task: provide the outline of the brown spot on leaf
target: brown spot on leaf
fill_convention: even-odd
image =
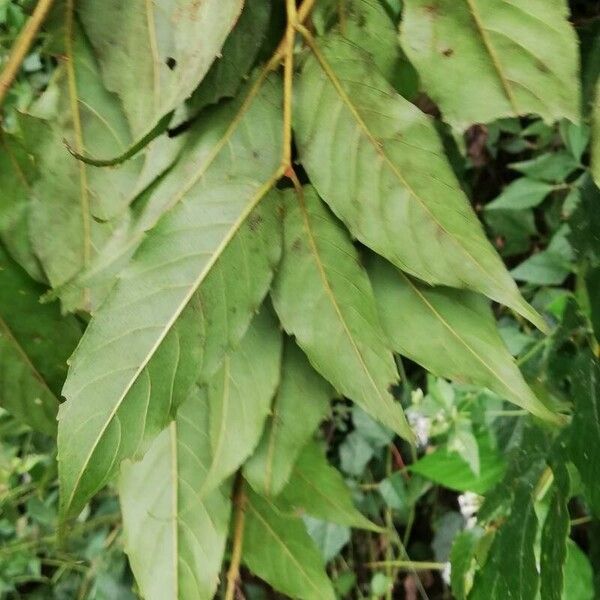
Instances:
[[[455,51],[451,48],[447,48],[442,52],[443,56],[448,57],[452,56],[454,52]]]
[[[257,213],[252,213],[248,218],[248,225],[251,231],[255,232],[259,227],[262,223],[263,219],[261,215]]]

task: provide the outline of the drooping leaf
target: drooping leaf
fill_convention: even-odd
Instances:
[[[580,96],[578,49],[575,31],[568,22],[568,6],[566,0],[513,0],[509,2],[498,0],[405,0],[400,39],[405,52],[417,68],[427,92],[440,106],[445,119],[456,128],[464,129],[474,123],[484,123],[503,117],[537,114],[548,122],[566,118],[576,123],[579,119]]]
[[[231,507],[228,483],[200,500],[199,494],[210,463],[211,451],[209,438],[208,407],[204,396],[196,388],[181,406],[176,419],[155,439],[143,459],[139,463],[124,462],[120,478],[119,487],[125,537],[125,548],[142,594],[148,600],[162,600],[166,598],[209,600],[215,593],[226,543]]]
[[[329,409],[329,401],[333,392],[328,383],[314,371],[303,354],[292,341],[288,341],[284,347],[281,381],[268,421],[259,444],[254,453],[244,465],[244,476],[256,492],[266,496],[277,495],[287,484],[299,454]]]
[[[579,472],[586,491],[586,497],[594,514],[600,515],[600,487],[598,483],[600,476],[600,446],[598,442],[600,434],[600,365],[598,359],[589,351],[585,351],[578,358],[573,370],[572,381],[572,396],[575,402],[575,408],[572,422],[570,426],[570,434],[569,455]]]
[[[280,506],[288,506],[297,514],[306,514],[327,521],[347,526],[380,531],[378,527],[361,514],[354,506],[350,492],[341,475],[334,467],[329,464],[322,450],[316,442],[309,442],[302,451],[295,464],[289,483],[280,494],[278,501]]]
[[[545,325],[537,313],[525,302],[484,233],[444,155],[443,146],[430,120],[413,105],[398,95],[374,68],[367,55],[341,38],[332,36],[315,49],[318,54],[307,59],[297,85],[295,127],[302,163],[317,191],[357,238],[403,270],[429,283],[472,289],[515,309],[544,330]],[[342,145],[349,150],[343,157],[337,152]]]
[[[255,318],[238,348],[224,359],[219,371],[209,380],[206,387],[207,403],[210,413],[209,423],[211,454],[210,464],[202,490],[203,495],[218,486],[242,464],[258,444],[279,382],[282,345],[282,338],[276,320],[266,305]]]
[[[569,474],[565,464],[557,457],[552,466],[554,480],[549,508],[542,531],[540,562],[540,577],[541,583],[540,594],[541,600],[561,600],[563,595],[564,567],[567,555],[567,543],[570,527],[570,517],[568,508],[570,481]]]
[[[66,152],[65,139],[82,154],[89,146],[101,154],[118,154],[130,144],[131,133],[117,97],[103,88],[95,58],[88,43],[78,27],[65,27],[64,53],[69,57],[56,71],[48,88],[25,115],[20,117],[24,148],[34,157],[37,175],[30,185],[29,194],[32,198],[28,227],[34,250],[51,285],[56,288],[61,288],[87,267],[108,238],[119,220],[126,217],[127,207],[145,186],[166,169],[175,156],[180,142],[167,139],[155,142],[146,152],[123,164],[111,169],[97,169],[81,163]],[[70,311],[78,309],[89,311],[97,307],[102,298],[97,290],[75,286],[58,292],[65,309]],[[67,12],[65,20],[73,18]]]
[[[323,560],[307,532],[301,519],[284,513],[273,503],[249,490],[247,500],[242,560],[250,570],[277,590],[287,596],[304,600],[333,600],[335,596],[332,585],[325,572]]]
[[[370,272],[382,323],[394,350],[419,363],[438,376],[488,387],[503,397],[546,420],[559,421],[558,417],[543,405],[529,388],[499,334],[491,309],[484,298],[470,291],[439,287],[429,287],[412,279],[381,259],[372,261]]]
[[[56,433],[56,416],[61,385],[66,373],[66,361],[82,333],[77,322],[73,317],[62,318],[56,305],[40,305],[39,299],[44,290],[42,286],[31,280],[25,272],[11,259],[0,244],[0,405],[16,417],[38,430],[51,434]]]
[[[588,558],[575,542],[567,540],[567,556],[564,569],[564,586],[562,592],[561,600],[592,600],[596,598],[593,581],[595,574]]]
[[[200,357],[190,355],[201,351],[201,323],[197,316],[200,308],[189,302],[243,224],[271,187],[279,166],[281,126],[278,116],[280,89],[274,82],[260,79],[254,85],[245,111],[223,136],[221,129],[216,132],[217,140],[207,161],[203,152],[180,173],[173,169],[165,179],[161,194],[167,194],[171,208],[147,236],[100,310],[96,313],[71,361],[71,368],[63,392],[67,399],[59,416],[59,452],[63,515],[76,513],[90,496],[108,479],[124,458],[130,458],[167,424],[171,408],[176,406],[170,391],[165,395],[152,393],[148,399],[148,375],[168,353],[174,367],[182,360],[191,368],[185,377],[196,376]],[[196,338],[181,346],[177,343],[180,334]],[[190,318],[190,324],[178,324],[184,310]],[[188,389],[172,387],[175,396],[187,394]],[[133,426],[120,428],[123,421],[135,420]],[[237,129],[241,118],[243,131]]]
[[[531,487],[525,484],[520,486],[516,492],[510,515],[496,534],[483,568],[477,573],[469,600],[504,600],[511,598],[518,600],[530,600],[536,597],[539,586],[539,575],[537,569],[534,548],[538,523],[534,508]]]
[[[272,294],[276,310],[286,331],[294,336],[316,370],[332,383],[338,391],[355,401],[374,417],[407,439],[412,439],[412,434],[405,419],[401,406],[395,402],[389,390],[397,378],[393,357],[384,340],[370,284],[348,235],[322,203],[312,188],[308,187],[300,194],[288,193],[286,200],[286,214],[284,222],[284,247],[283,256]]]
[[[118,0],[109,0],[100,4],[92,0],[82,0],[78,5],[78,13],[99,59],[106,87],[121,98],[135,138],[139,138],[152,129],[159,119],[173,110],[190,95],[203,78],[221,49],[229,32],[239,16],[243,4],[242,0],[208,0],[201,2],[193,0],[134,0],[124,3]]]

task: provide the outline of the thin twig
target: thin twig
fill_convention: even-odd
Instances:
[[[240,473],[238,473],[235,484],[233,503],[235,512],[234,518],[232,556],[227,576],[227,586],[225,596],[225,600],[233,600],[234,598],[238,579],[242,553],[244,531],[245,519],[246,497],[244,486],[244,481]]]
[[[52,4],[53,0],[39,0],[33,13],[20,33],[12,49],[7,63],[0,77],[0,105],[1,107],[6,95],[20,69],[22,63],[30,49],[42,24],[45,19]]]

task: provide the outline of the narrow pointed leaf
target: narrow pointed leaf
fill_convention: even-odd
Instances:
[[[258,493],[268,496],[279,494],[289,480],[293,468],[299,454],[329,410],[329,401],[333,393],[330,385],[314,371],[303,354],[292,341],[288,341],[284,348],[281,380],[264,433],[256,450],[244,466],[244,477]]]
[[[439,287],[429,287],[409,277],[382,259],[372,261],[370,273],[383,326],[395,351],[419,363],[436,375],[457,381],[484,386],[543,419],[561,423],[560,418],[539,401],[527,384],[500,336],[488,302],[481,296],[470,291]]]
[[[598,442],[600,434],[600,365],[597,359],[589,351],[582,354],[577,361],[572,379],[572,396],[575,401],[575,409],[573,419],[570,428],[570,441],[569,450],[570,458],[576,466],[579,472],[586,491],[586,497],[594,514],[600,516],[600,487],[598,483],[600,476],[600,446]]]
[[[279,163],[281,126],[278,116],[280,93],[278,85],[268,81],[249,98],[247,111],[238,116],[244,129],[228,134],[215,148],[210,160],[193,169],[193,163],[187,163],[187,178],[171,181],[168,176],[163,182],[172,192],[169,196],[172,207],[147,236],[130,264],[122,274],[107,300],[95,315],[71,361],[71,367],[63,392],[67,399],[59,416],[59,468],[62,490],[62,515],[76,513],[90,496],[108,480],[121,461],[143,451],[144,445],[166,425],[171,410],[179,401],[170,395],[150,394],[148,370],[159,364],[165,341],[173,349],[172,365],[179,365],[180,358],[196,370],[201,357],[194,356],[195,348],[201,348],[201,340],[180,347],[186,351],[180,357],[176,353],[179,335],[197,336],[195,329],[202,326],[193,305],[187,308],[191,324],[178,324],[180,317],[232,239],[272,185]],[[172,388],[173,394],[186,396],[189,387]],[[121,426],[123,418],[134,420],[134,427]],[[190,374],[186,365],[186,385]],[[240,124],[234,120],[233,128]]]
[[[530,600],[536,597],[539,586],[539,575],[537,570],[534,549],[538,524],[531,495],[532,491],[529,485],[523,483],[517,490],[510,515],[496,534],[483,568],[477,573],[469,600],[505,600],[509,598],[517,600]]]
[[[61,384],[66,374],[66,361],[79,339],[81,332],[76,320],[70,317],[62,318],[56,305],[41,305],[38,300],[45,289],[32,280],[6,253],[0,245],[0,405],[16,417],[38,430],[51,434],[56,433],[56,415]]]
[[[252,452],[259,442],[279,382],[282,345],[282,337],[276,320],[269,307],[263,307],[250,326],[239,347],[224,359],[221,367],[208,383],[206,391],[210,417],[209,422],[211,453],[210,467],[205,479],[202,493],[206,493],[216,487],[239,467]]]
[[[247,500],[242,560],[248,568],[278,591],[290,597],[302,600],[333,600],[335,596],[332,585],[326,574],[321,556],[307,532],[301,519],[282,513],[275,504],[249,490]]]
[[[307,59],[297,85],[295,125],[302,162],[318,192],[358,239],[405,271],[431,284],[440,284],[478,291],[518,311],[541,328],[546,328],[540,316],[525,302],[496,252],[488,241],[444,154],[443,146],[430,119],[411,103],[399,96],[376,70],[367,55],[340,37],[332,36],[315,49],[316,55]],[[347,147],[347,153],[339,154],[339,147]]]
[[[99,57],[106,87],[120,96],[136,139],[142,137],[162,117],[173,110],[189,96],[204,77],[223,45],[228,34],[241,12],[243,0],[205,0],[201,3],[194,0],[131,0],[125,3],[118,0],[109,0],[99,3],[94,0],[82,0],[78,5],[78,12],[87,33]]]
[[[380,528],[363,516],[356,508],[353,503],[350,490],[345,483],[341,474],[332,466],[328,462],[322,450],[316,442],[309,442],[302,451],[294,467],[289,484],[285,487],[278,500],[281,506],[287,505],[297,514],[306,514],[330,522],[348,526],[380,532]]]
[[[395,402],[389,390],[397,379],[393,356],[384,340],[368,278],[360,264],[358,255],[346,232],[324,206],[312,188],[307,187],[301,195],[288,194],[284,224],[284,253],[273,291],[274,304],[285,330],[294,336],[316,370],[332,383],[338,391],[355,401],[374,417],[407,439],[412,439],[412,434],[405,419],[401,406]]]
[[[554,479],[548,512],[542,529],[540,561],[541,600],[562,600],[563,595],[564,571],[568,551],[567,544],[570,528],[570,518],[568,506],[570,487],[570,477],[565,463],[557,457],[552,466]]]
[[[201,499],[199,495],[209,464],[211,454],[208,423],[208,408],[202,395],[196,388],[181,407],[175,420],[156,438],[141,462],[136,463],[124,462],[119,484],[119,488],[125,536],[125,548],[142,594],[148,600],[160,600],[171,598],[209,600],[215,593],[226,543],[231,507],[228,484]]]
[[[426,91],[440,107],[445,119],[454,126],[463,129],[474,123],[484,123],[503,117],[538,114],[550,123],[564,117],[576,123],[579,119],[579,67],[577,37],[568,20],[569,12],[567,0],[442,0],[434,2],[427,0],[407,0],[404,5],[400,40],[404,50],[419,72]]]

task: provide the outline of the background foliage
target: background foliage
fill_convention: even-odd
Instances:
[[[120,416],[133,440],[113,453],[125,462],[120,474],[92,446],[84,469],[76,464],[88,437],[76,437],[74,423],[89,423],[77,402],[82,386],[107,372],[106,346],[123,328],[119,310],[134,304],[140,322],[174,300],[164,291],[166,281],[180,283],[180,272],[162,271],[153,282],[145,270],[191,248],[176,236],[199,221],[190,198],[228,194],[221,172],[236,181],[235,193],[249,197],[279,179],[281,88],[274,73],[257,92],[255,66],[268,60],[285,31],[285,9],[278,3],[248,2],[216,61],[185,70],[185,52],[171,40],[191,40],[207,23],[179,21],[165,43],[175,50],[158,80],[125,3],[80,1],[71,24],[58,2],[3,104],[0,163],[0,317],[21,336],[44,381],[30,381],[8,359],[6,331],[0,338],[0,442],[0,596],[10,598],[170,598],[178,585],[180,597],[224,596],[234,544],[227,532],[242,468],[247,483],[243,564],[236,592],[240,598],[290,597],[501,598],[585,600],[600,596],[598,531],[599,475],[600,192],[595,157],[594,92],[600,68],[600,5],[583,1],[534,2],[512,22],[493,2],[318,1],[306,23],[341,82],[342,93],[323,79],[321,62],[296,39],[294,159],[304,191],[298,199],[288,179],[261,200],[222,254],[144,372],[146,387],[129,377],[85,392],[99,406],[110,393],[125,400]],[[391,178],[401,169],[401,185],[449,203],[465,192],[499,255],[550,333],[545,336],[518,313],[540,324],[535,312],[506,284],[492,252],[464,234],[489,272],[477,279],[417,217],[410,228],[399,218],[382,238],[377,206],[363,215],[347,200],[370,184],[376,157],[344,111],[343,92],[357,104],[365,129],[389,144],[391,127],[413,113],[391,98],[396,92],[431,116],[440,139],[417,118],[401,132],[411,152],[392,152]],[[58,435],[63,456],[74,456],[72,472],[63,470],[60,499],[54,412],[67,372],[67,362],[91,316],[95,314],[64,392],[70,403],[60,414],[71,425]],[[34,3],[0,0],[0,68]],[[473,23],[461,5],[479,5],[497,60],[515,67],[507,80],[494,71],[480,45],[471,47]],[[169,560],[168,526],[176,509],[180,552],[205,579],[199,583],[177,570],[157,570],[153,560]],[[74,152],[109,159],[170,127],[131,159],[108,169],[90,168],[67,154],[64,137]],[[144,295],[112,295],[108,309],[96,310],[119,273],[145,238],[161,241],[143,244],[126,276]],[[74,64],[82,109],[79,122],[70,116],[67,91],[72,84]],[[117,22],[133,29],[125,55],[113,57]],[[462,290],[426,286],[420,280],[479,291],[516,310],[493,304],[493,319],[482,296]],[[244,131],[206,159],[216,140],[240,120]],[[213,42],[219,49],[237,10],[232,1]],[[191,210],[170,221],[159,220],[175,197]],[[141,431],[138,398],[146,396],[156,415]],[[179,361],[179,352],[204,336],[202,351]],[[350,168],[347,142],[336,139],[335,130],[361,148]],[[331,303],[319,283],[323,274],[343,303]],[[155,343],[137,330],[120,347]],[[419,244],[421,255],[404,256],[403,235]],[[222,423],[235,432],[235,446],[218,432]],[[410,435],[397,403],[401,402],[417,444],[405,442]],[[154,90],[155,102],[140,103],[140,89]],[[559,414],[568,416],[561,428],[543,422]],[[277,212],[286,206],[281,248]],[[175,499],[165,481],[181,476]],[[171,407],[180,405],[176,420],[164,429]],[[356,59],[355,48],[370,54],[369,64]],[[250,259],[251,281],[237,267]],[[197,253],[205,252],[206,236],[195,239]],[[438,179],[419,177],[424,163]],[[243,412],[249,397],[257,398],[250,415]],[[390,266],[408,260],[407,275]],[[363,370],[376,382],[365,392]],[[430,54],[429,35],[441,44]],[[191,266],[182,285],[198,275]],[[291,337],[282,341],[277,320]],[[82,216],[91,242],[82,239]],[[272,305],[261,301],[271,286]],[[205,387],[194,386],[198,368]],[[80,209],[83,192],[90,215]]]

